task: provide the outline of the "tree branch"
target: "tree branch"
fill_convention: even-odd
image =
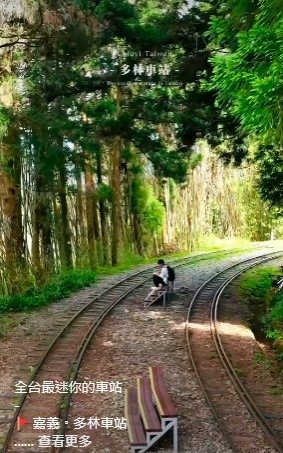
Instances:
[[[13,46],[19,43],[19,39],[21,38],[19,38],[15,41],[3,44],[0,45],[0,48],[9,47]]]

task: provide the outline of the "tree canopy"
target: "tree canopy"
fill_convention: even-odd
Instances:
[[[246,199],[238,186],[237,196],[231,183],[241,170],[219,162],[208,149],[217,150],[227,163],[231,158],[238,166],[248,155],[249,169],[243,173],[248,194],[254,191],[254,162],[258,162],[262,197],[275,205],[282,203],[281,189],[272,190],[272,184],[282,178],[280,104],[281,20],[265,2],[229,1],[194,2],[147,0],[137,1],[117,0],[68,0],[58,3],[47,0],[39,2],[16,1],[1,4],[0,19],[1,84],[0,89],[0,221],[2,228],[0,248],[2,293],[15,293],[32,284],[42,284],[50,274],[73,268],[96,267],[103,264],[117,264],[123,254],[153,255],[175,242],[181,248],[194,248],[202,232],[224,236],[239,233],[255,238],[270,234],[271,221],[260,228],[240,214],[240,206],[247,208]],[[255,197],[255,217],[265,219],[269,210],[268,206]],[[258,150],[249,153],[250,143]],[[238,204],[234,212],[228,204]],[[229,183],[220,182],[226,176]]]
[[[215,54],[211,59],[213,66],[213,84],[218,90],[217,102],[222,108],[227,110],[240,121],[241,129],[249,138],[250,142],[257,143],[260,151],[253,155],[258,164],[260,179],[259,183],[263,197],[273,205],[282,206],[282,163],[280,159],[282,152],[282,99],[283,77],[282,72],[283,38],[283,12],[281,3],[277,0],[269,1],[242,2],[227,1],[219,5],[220,15],[211,17],[211,23],[210,36],[212,44],[216,49]]]

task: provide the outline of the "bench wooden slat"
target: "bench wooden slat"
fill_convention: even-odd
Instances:
[[[155,406],[153,402],[150,384],[150,380],[145,377],[137,379],[138,395],[138,399],[139,407],[142,418],[146,431],[151,432],[155,432],[162,431],[161,426],[161,422],[156,410]]]
[[[177,413],[170,397],[166,389],[163,376],[161,366],[156,366],[154,367],[150,367],[150,379],[152,391],[154,395],[156,404],[160,417],[164,418],[169,417],[167,418],[177,417]]]
[[[125,398],[125,415],[127,420],[128,430],[130,442],[132,446],[147,446],[146,438],[143,425],[138,409],[138,403],[137,390],[132,388],[126,389]]]

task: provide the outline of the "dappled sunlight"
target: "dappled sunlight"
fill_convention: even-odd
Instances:
[[[236,324],[222,322],[218,324],[218,330],[221,335],[224,335],[240,337],[254,339],[254,336],[252,331],[247,327],[240,324]],[[195,323],[189,322],[191,323],[184,323],[184,324],[186,328],[186,324],[190,330],[193,331],[205,331],[209,332],[210,330],[210,324],[208,323],[200,324],[202,323]],[[174,329],[177,330],[181,330],[179,329]]]
[[[166,320],[166,324],[170,326],[169,327],[172,332],[177,332],[184,331],[188,327],[190,331],[195,331],[210,332],[211,327],[209,322],[201,323],[197,323],[191,322],[187,323],[187,321],[177,322],[171,319],[166,319],[165,314],[163,310],[157,310],[155,311],[148,311],[143,314],[144,319],[158,320],[159,319]],[[242,324],[231,323],[227,322],[218,322],[218,330],[221,335],[233,336],[238,337],[250,339],[255,339],[253,332],[251,331],[249,327]]]
[[[103,346],[110,347],[114,346],[114,343],[111,341],[104,341],[103,344]]]
[[[154,319],[164,319],[165,315],[164,317],[164,312],[158,311],[148,311],[150,312],[145,312],[145,318]]]
[[[240,324],[235,324],[226,322],[222,322],[217,325],[220,335],[226,335],[245,338],[254,339],[254,335],[252,331],[247,327]],[[171,331],[176,332],[184,330],[188,327],[190,331],[210,332],[210,323],[203,323],[205,324],[190,322],[191,323],[184,322],[178,323],[171,321],[168,323],[171,324]]]
[[[206,331],[210,331],[210,324],[206,324],[192,323],[187,323],[189,324],[185,323],[188,325],[189,329],[196,330]]]
[[[186,326],[186,322],[178,323],[173,322],[174,325],[171,328],[171,329],[173,332],[184,330]]]
[[[233,336],[249,338],[253,339],[255,338],[253,332],[247,326],[228,323],[224,322],[220,322],[218,326],[219,331],[221,334],[228,335],[233,335]]]

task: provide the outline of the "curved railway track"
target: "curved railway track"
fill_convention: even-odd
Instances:
[[[54,328],[54,336],[52,340],[46,337],[46,344],[38,348],[42,353],[41,358],[33,363],[27,376],[19,378],[27,387],[35,383],[41,384],[46,381],[69,382],[75,380],[82,358],[91,339],[104,319],[114,307],[136,289],[151,279],[153,266],[151,266],[133,274],[107,287],[101,292],[96,294],[88,304],[70,310]],[[64,435],[71,394],[49,393],[40,393],[35,390],[31,393],[23,393],[18,399],[12,415],[11,408],[17,394],[7,395],[10,400],[10,404],[1,405],[0,410],[6,414],[4,421],[2,419],[2,427],[5,423],[8,427],[2,449],[3,453],[17,452],[34,453],[38,436],[46,434],[45,430],[32,430],[31,424],[26,425],[22,431],[17,431],[18,416],[32,420],[38,417],[46,418],[53,417],[60,417],[61,425],[56,434]],[[201,254],[172,261],[175,267],[193,264],[215,257],[223,252],[213,252],[206,254]],[[41,448],[37,451],[55,451],[52,447]],[[224,252],[227,255],[235,254],[235,250]],[[56,451],[61,451],[58,447]]]
[[[207,402],[217,422],[234,452],[246,453],[272,451],[283,452],[283,436],[279,434],[272,425],[272,419],[266,417],[257,404],[248,390],[238,376],[225,350],[218,327],[218,311],[221,297],[225,288],[241,274],[250,268],[281,256],[282,254],[270,254],[265,257],[256,257],[231,266],[215,275],[204,283],[196,292],[189,306],[186,327],[186,337],[189,354],[192,365]],[[258,431],[255,427],[255,421],[262,431],[262,439],[259,439]],[[273,450],[266,450],[269,446]]]

